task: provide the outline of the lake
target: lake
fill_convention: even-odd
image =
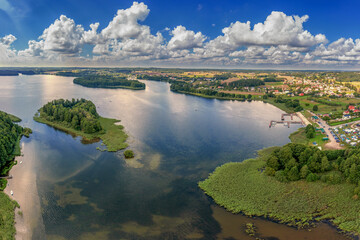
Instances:
[[[266,147],[289,143],[289,134],[295,131],[299,126],[268,128],[269,121],[280,119],[282,111],[269,104],[258,102],[242,102],[208,99],[170,92],[168,83],[145,81],[146,91],[136,91],[121,89],[92,89],[72,84],[73,78],[48,75],[0,77],[0,109],[24,119],[21,124],[34,129],[30,139],[22,139],[23,163],[14,167],[14,178],[9,184],[27,186],[23,193],[24,217],[31,229],[33,239],[246,239],[250,239],[244,232],[244,225],[253,221],[264,239],[308,239],[343,239],[333,228],[323,223],[311,231],[305,230],[298,230],[262,219],[254,219],[239,215],[234,215],[215,205],[197,186],[197,182],[204,179],[218,166],[231,161],[237,162],[256,156],[256,151]],[[32,120],[33,116],[40,107],[49,101],[59,98],[83,98],[93,101],[101,116],[120,119],[128,135],[129,148],[135,152],[135,159],[125,160],[121,151],[115,153],[101,152],[95,149],[102,143],[82,143],[81,138],[72,136]]]

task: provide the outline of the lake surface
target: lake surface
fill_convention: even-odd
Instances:
[[[256,156],[256,151],[265,147],[287,144],[290,133],[296,130],[298,126],[268,128],[269,121],[280,119],[282,111],[271,105],[260,102],[241,102],[213,100],[173,93],[169,89],[169,83],[146,81],[146,91],[136,91],[121,89],[92,89],[72,84],[72,78],[55,76],[39,75],[35,76],[0,77],[0,109],[18,116],[23,119],[22,125],[33,128],[31,138],[22,140],[25,163],[31,157],[31,170],[35,177],[36,190],[26,193],[29,200],[39,198],[40,218],[33,223],[33,239],[250,239],[244,232],[244,224],[257,221],[259,232],[263,238],[272,239],[311,239],[341,239],[334,229],[325,224],[310,232],[306,230],[299,231],[282,225],[259,219],[255,220],[239,215],[233,215],[218,207],[197,187],[197,182],[204,179],[218,166],[230,161],[239,161]],[[122,150],[116,153],[101,152],[95,149],[102,143],[83,144],[80,137],[76,138],[47,126],[33,121],[32,117],[39,108],[47,102],[59,98],[85,98],[94,102],[100,115],[121,120],[129,137],[128,142],[130,147],[135,153],[135,159],[125,161]]]

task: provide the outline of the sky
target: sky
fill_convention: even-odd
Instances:
[[[297,1],[280,0],[266,1],[232,1],[160,0],[136,1],[112,0],[0,0],[0,66],[68,66],[159,67],[210,68],[252,69],[309,69],[360,70],[360,16],[358,12],[360,2],[356,1],[309,0]]]

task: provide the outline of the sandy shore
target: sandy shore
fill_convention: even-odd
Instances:
[[[40,208],[40,202],[36,185],[36,174],[34,170],[34,166],[35,154],[32,150],[32,144],[29,143],[22,146],[23,156],[16,157],[18,164],[11,169],[10,174],[14,177],[8,180],[8,185],[4,191],[8,195],[19,203],[20,207],[15,210],[16,232],[15,240],[25,240],[32,239],[34,229],[43,226]],[[13,196],[9,193],[13,190]],[[18,214],[20,210],[23,214]]]

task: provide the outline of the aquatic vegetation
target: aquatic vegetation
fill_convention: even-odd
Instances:
[[[0,191],[0,239],[14,239],[15,233],[16,232],[14,224],[15,224],[15,211],[14,211],[16,207],[19,207],[18,203],[12,200],[4,193]]]
[[[207,179],[199,183],[199,187],[205,191],[205,193],[214,199],[216,203],[234,213],[243,213],[250,216],[264,216],[292,226],[304,227],[308,227],[313,220],[318,221],[328,219],[341,229],[350,232],[360,233],[360,222],[358,209],[360,208],[360,201],[353,199],[354,184],[344,182],[340,184],[329,184],[321,181],[309,182],[305,180],[286,182],[280,182],[274,177],[266,175],[263,170],[266,165],[266,155],[270,154],[268,149],[266,153],[262,152],[258,158],[254,159],[250,159],[240,163],[229,163],[217,168]],[[281,148],[274,148],[270,151],[279,150]]]
[[[134,156],[134,154],[132,150],[128,150],[124,151],[124,154],[125,158],[133,158]]]

